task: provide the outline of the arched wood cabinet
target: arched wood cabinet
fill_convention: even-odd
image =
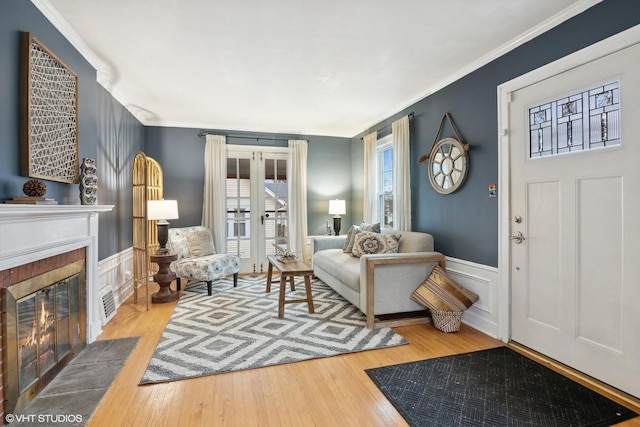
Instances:
[[[157,161],[139,151],[134,158],[132,183],[133,248],[134,292],[134,303],[138,304],[138,291],[140,287],[144,287],[146,291],[146,306],[149,310],[149,292],[148,288],[149,278],[157,271],[157,265],[150,262],[150,254],[154,253],[159,246],[158,242],[156,222],[147,220],[147,200],[158,200],[163,198],[163,176],[162,169]]]

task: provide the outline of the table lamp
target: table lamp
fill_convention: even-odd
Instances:
[[[346,209],[345,200],[335,199],[329,201],[329,214],[333,215],[333,223],[335,234],[338,237],[341,226],[341,215],[346,214]]]
[[[165,255],[169,253],[169,251],[166,247],[168,240],[168,232],[169,224],[168,219],[179,219],[178,212],[177,200],[147,200],[147,220],[157,220],[157,227],[158,241],[160,246],[157,251],[157,254]]]

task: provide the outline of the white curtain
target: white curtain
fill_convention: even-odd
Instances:
[[[289,249],[293,252],[299,254],[299,258],[306,261],[310,255],[306,242],[308,230],[307,221],[307,140],[288,140],[289,152],[287,166],[288,200],[289,230]]]
[[[409,119],[407,115],[392,123],[393,147],[393,228],[400,231],[411,231],[411,201],[410,178],[410,142]]]
[[[205,158],[205,174],[202,215],[202,225],[210,229],[213,236],[215,248],[217,253],[226,253],[226,178],[227,172],[226,167],[227,163],[226,148],[226,137],[218,135],[206,135]]]
[[[371,224],[379,222],[378,217],[376,183],[377,185],[377,130],[363,137],[364,143],[364,195],[363,220]]]

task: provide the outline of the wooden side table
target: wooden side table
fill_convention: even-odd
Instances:
[[[150,254],[150,260],[158,265],[159,269],[157,273],[153,275],[153,279],[160,287],[159,291],[151,296],[152,303],[162,303],[174,301],[179,299],[181,293],[171,289],[170,285],[176,278],[176,274],[170,270],[170,264],[177,259],[177,254]]]
[[[307,265],[299,261],[288,263],[280,262],[276,256],[270,255],[267,258],[269,262],[268,271],[266,292],[270,292],[271,288],[272,276],[274,267],[280,271],[280,283],[278,311],[278,317],[283,319],[284,313],[284,305],[291,303],[307,303],[308,307],[309,313],[314,313],[314,308],[310,283],[310,279],[313,274],[313,270]],[[285,300],[286,284],[288,277],[290,280],[291,289],[295,291],[293,279],[296,276],[304,276],[306,295],[306,299],[301,299]]]

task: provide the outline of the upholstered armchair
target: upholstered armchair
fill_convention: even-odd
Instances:
[[[171,252],[177,254],[177,260],[170,265],[177,277],[177,289],[181,290],[181,279],[196,281],[205,281],[207,285],[208,295],[212,295],[212,281],[228,275],[233,274],[233,283],[236,288],[238,274],[240,267],[240,261],[238,256],[227,254],[217,254],[210,229],[203,226],[193,226],[181,228],[169,228],[169,235],[168,246]]]

